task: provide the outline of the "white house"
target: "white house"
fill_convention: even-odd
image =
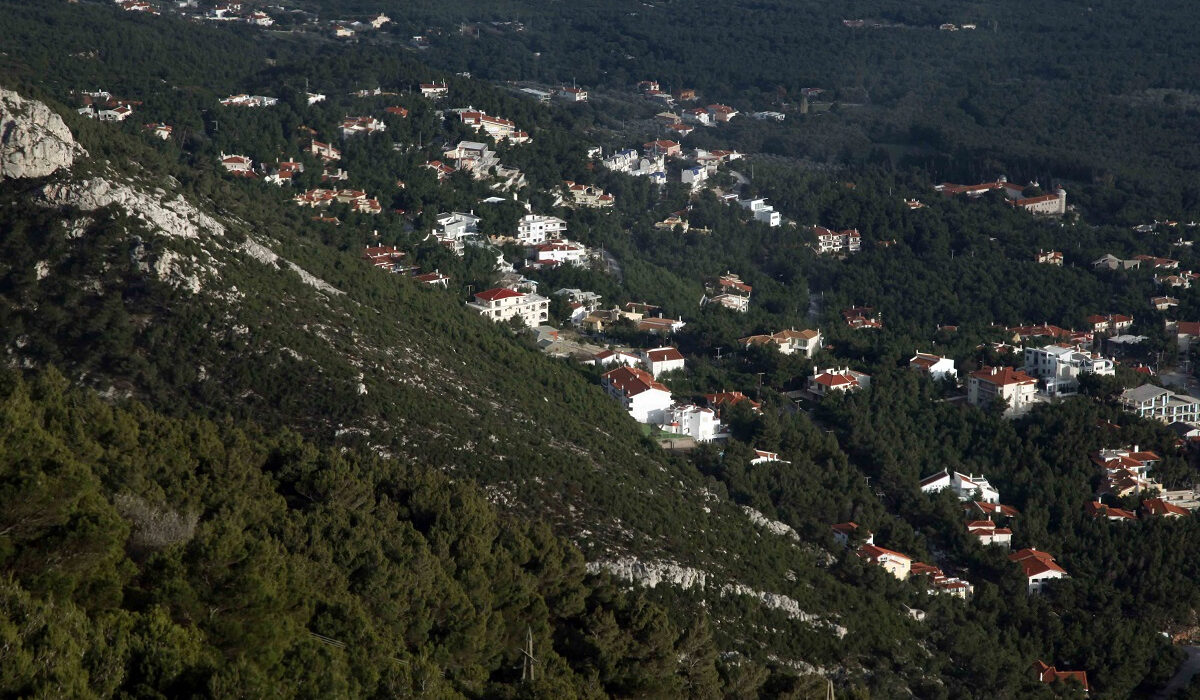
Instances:
[[[536,294],[519,292],[505,288],[494,288],[475,294],[475,301],[467,304],[469,308],[494,321],[501,322],[517,317],[527,326],[534,327],[548,320],[549,299]]]
[[[1027,411],[1033,402],[1037,391],[1037,380],[1024,372],[1007,367],[991,367],[985,366],[969,375],[968,392],[968,402],[973,406],[984,408],[997,399],[1006,401],[1005,415],[1016,415]]]
[[[951,489],[961,501],[971,501],[975,500],[995,504],[1000,502],[998,490],[991,486],[986,477],[982,476],[965,475],[958,472],[950,473],[947,469],[921,480],[920,487],[923,493],[936,493],[946,489]],[[980,494],[977,498],[976,493]]]
[[[550,239],[559,238],[566,230],[566,221],[553,216],[529,214],[521,218],[519,222],[516,237],[517,242],[527,246],[539,245]]]
[[[881,566],[889,573],[901,580],[907,579],[912,569],[912,558],[895,551],[886,549],[873,544],[863,544],[859,550],[859,556],[874,564]]]
[[[588,94],[586,90],[581,89],[574,87],[560,87],[555,93],[555,97],[563,101],[571,103],[586,102],[588,99]]]
[[[1078,376],[1085,374],[1093,374],[1107,376],[1115,375],[1115,366],[1113,361],[1097,354],[1084,351],[1077,346],[1062,344],[1053,344],[1038,348],[1028,348],[1024,349],[1025,364],[1024,373],[1042,380],[1047,395],[1054,396],[1075,392],[1079,387]]]
[[[240,155],[228,155],[221,152],[221,163],[227,172],[235,174],[252,174],[252,160],[248,157]]]
[[[1011,545],[1012,530],[1008,528],[999,528],[989,520],[967,522],[968,533],[977,537],[983,545],[998,545],[1008,549]]]
[[[340,131],[343,138],[348,138],[360,134],[368,134],[386,131],[386,124],[372,116],[361,116],[357,117],[346,117],[342,122],[340,126]]]
[[[790,464],[790,462],[780,458],[778,453],[756,449],[754,451],[756,456],[749,461],[749,465],[755,465],[767,463],[772,463],[776,462],[786,464]]]
[[[739,339],[739,343],[748,348],[754,346],[776,347],[780,353],[787,355],[800,353],[810,360],[821,346],[822,340],[820,331],[808,329],[797,331],[790,329],[767,335],[755,335]]]
[[[423,83],[419,86],[422,96],[433,99],[444,97],[448,94],[448,85],[444,82],[440,83]]]
[[[710,409],[690,404],[676,404],[664,411],[660,427],[666,432],[690,436],[698,443],[711,441],[725,437],[721,430],[721,426],[714,411]]]
[[[641,358],[633,354],[621,351],[607,349],[594,354],[589,362],[597,367],[624,366],[638,366],[641,362]]]
[[[482,220],[472,213],[452,212],[438,214],[434,232],[441,237],[456,239],[479,234],[478,224]]]
[[[607,169],[619,172],[628,172],[634,169],[638,163],[639,157],[637,150],[633,149],[626,149],[603,159],[600,163]]]
[[[758,197],[757,199],[739,200],[740,205],[751,212],[755,220],[775,228],[781,224],[781,215],[771,206],[766,204],[766,200]]]
[[[702,188],[708,177],[708,170],[700,166],[695,166],[688,168],[684,168],[681,172],[681,183],[691,185],[692,192]]]
[[[668,389],[657,381],[647,372],[635,367],[619,367],[602,374],[601,382],[610,395],[619,400],[634,419],[641,423],[662,423],[665,413],[671,408],[673,401]]]
[[[665,373],[685,369],[685,358],[676,348],[669,346],[665,346],[642,351],[642,363],[655,379]]]
[[[1176,394],[1166,389],[1149,384],[1125,390],[1118,399],[1123,409],[1142,417],[1155,418],[1165,423],[1181,422],[1192,423],[1200,421],[1200,401],[1188,395]]]
[[[587,261],[587,249],[580,244],[564,239],[559,239],[537,245],[533,249],[533,261],[540,266],[565,264],[582,265]]]
[[[1010,561],[1016,562],[1021,568],[1027,580],[1029,593],[1039,592],[1048,585],[1050,581],[1070,577],[1055,561],[1052,555],[1029,547],[1009,555]]]
[[[958,374],[952,359],[918,351],[909,361],[909,367],[925,373],[936,381],[946,379],[957,380]]]
[[[821,398],[832,392],[846,392],[855,391],[869,387],[871,379],[869,375],[845,368],[833,368],[822,370],[814,367],[813,376],[808,379],[808,390],[813,394]]]
[[[848,547],[852,539],[860,536],[864,537],[865,544],[873,544],[873,533],[861,528],[858,524],[852,521],[838,523],[831,526],[835,540],[844,547]]]
[[[816,249],[819,254],[853,253],[861,251],[861,236],[856,229],[849,229],[839,232],[820,226],[814,226],[813,231],[816,238]]]

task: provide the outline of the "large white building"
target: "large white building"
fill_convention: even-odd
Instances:
[[[1017,415],[1028,410],[1037,392],[1037,380],[1024,372],[1007,367],[984,367],[970,374],[968,386],[968,402],[973,406],[983,408],[999,398],[1006,403],[1005,415]]]
[[[952,359],[919,351],[909,361],[909,367],[927,374],[936,381],[946,379],[957,380],[958,374]]]
[[[712,409],[702,407],[691,404],[679,404],[672,406],[665,411],[660,426],[666,432],[686,435],[691,437],[697,442],[709,442],[726,436],[721,432],[721,425],[715,413]]]
[[[1190,396],[1176,394],[1166,389],[1148,384],[1125,390],[1120,397],[1120,403],[1125,410],[1141,417],[1154,418],[1168,424],[1176,422],[1194,423],[1200,421],[1200,401]]]
[[[849,229],[839,232],[820,226],[814,226],[813,230],[816,240],[816,249],[819,254],[848,253],[854,253],[861,251],[861,236],[856,229]]]
[[[468,306],[485,317],[497,322],[507,321],[513,318],[519,318],[526,326],[533,327],[548,321],[549,299],[536,294],[519,292],[505,288],[494,288],[475,294],[475,302],[469,302]]]
[[[1038,348],[1026,348],[1024,352],[1025,362],[1024,373],[1042,380],[1047,395],[1056,396],[1075,392],[1079,387],[1078,377],[1083,374],[1093,374],[1109,376],[1115,374],[1115,366],[1112,360],[1093,353],[1085,352],[1076,346],[1060,344],[1053,344]]]
[[[540,245],[550,239],[559,238],[567,230],[566,221],[553,216],[529,214],[521,218],[519,222],[516,237],[517,242],[529,246]]]
[[[927,477],[920,482],[920,487],[923,493],[936,493],[946,489],[952,489],[961,501],[976,500],[988,503],[999,503],[1000,497],[999,493],[984,476],[965,475],[958,472],[951,473],[947,469]]]
[[[790,355],[796,353],[800,353],[810,360],[821,346],[822,340],[820,330],[807,329],[800,331],[790,329],[767,335],[755,335],[739,339],[739,343],[746,347],[757,346],[776,347],[781,354]]]
[[[642,362],[644,367],[656,378],[665,373],[685,369],[685,358],[676,348],[669,346],[665,346],[642,351]]]
[[[664,417],[674,402],[669,391],[664,385],[659,383],[647,372],[639,368],[622,366],[602,374],[601,383],[610,395],[621,401],[623,406],[637,422],[658,424],[664,422]]]
[[[740,200],[739,203],[743,208],[749,210],[752,214],[755,220],[773,227],[778,227],[781,223],[781,215],[770,205],[766,204],[766,200],[761,198],[756,199]]]

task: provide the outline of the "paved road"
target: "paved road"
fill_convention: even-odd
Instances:
[[[1181,663],[1176,673],[1164,688],[1155,695],[1156,700],[1166,700],[1179,690],[1188,687],[1196,675],[1200,673],[1200,647],[1194,646],[1187,646],[1183,648],[1187,654],[1187,658]]]

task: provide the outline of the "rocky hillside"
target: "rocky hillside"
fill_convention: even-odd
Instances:
[[[7,238],[0,274],[6,293],[0,317],[5,348],[12,361],[28,368],[52,364],[111,398],[134,397],[170,413],[233,414],[270,426],[297,428],[321,442],[374,452],[476,481],[506,510],[550,521],[583,549],[593,571],[610,571],[626,581],[656,588],[657,594],[730,610],[716,621],[728,648],[753,651],[734,611],[754,606],[780,636],[811,637],[827,658],[790,660],[821,665],[834,661],[838,640],[857,623],[834,612],[830,597],[840,586],[813,567],[829,555],[800,543],[780,525],[737,506],[690,468],[636,437],[626,417],[581,370],[541,357],[511,333],[464,311],[457,297],[374,271],[351,255],[313,244],[284,228],[254,220],[257,203],[206,202],[169,174],[96,162],[45,105],[5,92],[5,104],[22,105],[7,112],[6,153],[23,154],[19,164],[5,170],[4,195],[21,203],[2,214],[18,234]]]

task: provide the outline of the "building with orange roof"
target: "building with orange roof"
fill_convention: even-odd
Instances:
[[[808,381],[808,391],[818,398],[823,397],[833,392],[849,392],[869,388],[871,376],[846,368],[833,368],[822,370],[814,367],[813,374]]]
[[[1028,592],[1033,593],[1040,592],[1050,581],[1069,577],[1066,571],[1056,563],[1053,556],[1048,553],[1031,548],[1027,548],[1009,555],[1009,560],[1018,564],[1027,580]]]
[[[969,375],[968,388],[968,401],[971,405],[982,408],[990,405],[996,401],[1003,401],[1006,406],[1004,413],[1007,416],[1019,415],[1029,409],[1037,392],[1037,380],[1022,371],[1007,367],[993,367],[985,366]]]
[[[1059,671],[1053,666],[1048,665],[1038,659],[1033,665],[1033,670],[1038,680],[1043,683],[1052,684],[1061,681],[1081,684],[1085,693],[1090,692],[1086,671]]]
[[[635,420],[642,423],[661,423],[673,403],[670,391],[646,371],[635,367],[622,366],[604,373],[601,377],[601,383],[608,393],[619,401]]]

